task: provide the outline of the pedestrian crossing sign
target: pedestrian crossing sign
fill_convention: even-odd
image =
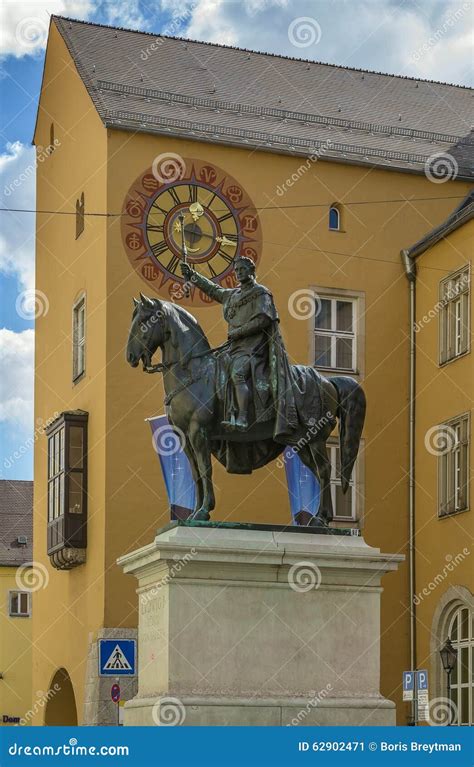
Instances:
[[[99,639],[99,676],[115,676],[136,675],[136,641],[132,639]]]

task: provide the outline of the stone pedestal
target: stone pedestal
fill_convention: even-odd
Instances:
[[[385,572],[395,570],[403,557],[382,554],[355,536],[283,530],[172,525],[158,533],[153,543],[121,558],[118,564],[138,579],[139,611],[138,648],[139,677],[138,694],[125,705],[125,725],[181,724],[194,725],[395,725],[395,705],[379,694],[380,581]]]

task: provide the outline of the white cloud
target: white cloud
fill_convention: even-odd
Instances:
[[[88,19],[94,9],[93,0],[28,0],[20,2],[16,0],[3,0],[0,4],[0,56],[12,55],[18,58],[28,55],[35,55],[45,48],[49,26],[50,14],[69,16],[82,19]]]
[[[17,278],[21,289],[34,289],[35,220],[34,214],[2,212],[0,216],[2,231],[0,238],[0,272]],[[0,204],[2,208],[35,209],[35,149],[18,142],[7,144],[5,153],[0,155]]]
[[[33,419],[33,377],[34,355],[34,331],[30,329],[17,333],[4,328],[0,332],[0,366],[2,370],[2,375],[0,379],[0,422],[18,428],[18,437],[22,438],[24,430],[31,430]]]
[[[342,65],[468,85],[472,77],[472,62],[469,42],[472,38],[473,13],[471,0],[420,0],[416,4],[397,2],[390,0],[359,0],[352,2],[341,0],[243,0],[239,3],[225,0],[191,0],[187,5],[193,9],[184,35],[193,39],[204,40],[319,61],[325,61]],[[321,39],[306,46],[292,44],[288,36],[290,24],[301,17],[314,20],[321,29]],[[173,0],[164,0],[170,8]]]
[[[139,0],[114,0],[113,2],[102,3],[103,7],[106,23],[115,26],[120,26],[131,29],[136,29],[147,30],[149,23],[145,15],[141,12],[140,7]]]

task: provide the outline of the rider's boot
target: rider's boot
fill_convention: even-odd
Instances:
[[[244,430],[248,429],[248,410],[250,395],[249,386],[245,383],[240,383],[235,385],[235,392],[238,408],[238,414],[235,425],[235,428],[239,430]]]

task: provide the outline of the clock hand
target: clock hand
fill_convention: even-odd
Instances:
[[[235,246],[238,244],[232,240],[228,239],[224,234],[222,237],[218,236],[215,239],[216,241],[221,243],[224,246],[234,245]]]

